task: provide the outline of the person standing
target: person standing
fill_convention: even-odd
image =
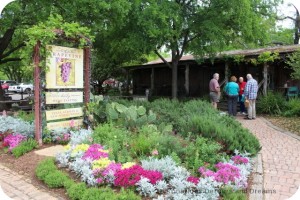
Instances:
[[[224,90],[226,92],[228,100],[228,114],[231,116],[236,116],[237,112],[237,104],[239,91],[239,87],[237,83],[236,84],[237,78],[235,76],[231,76],[230,81],[225,85]]]
[[[240,106],[240,113],[244,115],[246,115],[245,101],[244,91],[245,89],[246,83],[243,78],[244,77],[240,77],[239,80],[239,84],[238,82],[239,88],[239,99],[238,99]]]
[[[209,83],[209,88],[210,94],[209,92],[210,100],[211,102],[213,107],[217,109],[217,103],[219,102],[220,96],[220,86],[218,82],[219,78],[219,74],[217,73],[215,73]]]
[[[254,79],[253,78],[251,74],[247,74],[247,81],[244,92],[245,98],[245,99],[249,101],[248,112],[248,117],[244,118],[247,119],[255,119],[256,117],[256,101],[258,89],[258,85],[256,80]]]

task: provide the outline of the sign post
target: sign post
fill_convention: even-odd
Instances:
[[[83,102],[86,106],[90,99],[90,66],[91,52],[90,54],[91,40],[82,35],[77,35],[71,40],[77,42],[83,38],[88,46],[84,49],[80,49],[49,45],[47,48],[52,54],[48,57],[47,57],[49,65],[49,71],[46,72],[46,82],[45,105],[50,105],[54,106],[60,104],[77,104]],[[34,55],[33,59],[34,65],[34,104],[35,126],[35,139],[39,145],[42,145],[42,106],[41,93],[43,88],[41,88],[41,78],[40,57],[41,42],[38,40],[34,48]],[[52,129],[61,127],[67,128],[73,125],[77,126],[82,125],[83,121],[82,117],[83,113],[82,107],[75,108],[52,110],[46,110],[46,114],[47,128]],[[58,37],[70,38],[66,37],[63,30],[53,30]]]
[[[39,64],[40,63],[39,56],[40,45],[41,45],[40,41],[38,41],[34,48],[34,59],[33,57],[34,63],[34,105],[35,125],[35,138],[39,145],[42,145],[41,132],[42,134],[42,119],[41,114],[40,87],[40,78],[41,70]]]

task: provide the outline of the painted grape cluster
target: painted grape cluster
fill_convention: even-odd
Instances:
[[[63,82],[65,83],[69,81],[69,80],[71,69],[72,65],[71,67],[71,62],[63,62],[65,63],[61,64],[60,69],[61,67],[61,77]]]

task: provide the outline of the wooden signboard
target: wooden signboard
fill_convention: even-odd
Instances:
[[[77,127],[82,125],[83,123],[83,119],[75,119],[73,120],[69,120],[57,122],[48,122],[47,124],[47,128],[50,130],[61,128],[70,128],[72,123],[72,126]]]
[[[75,103],[82,103],[83,101],[83,92],[46,92],[46,103],[47,105],[52,104],[58,104]]]
[[[46,110],[46,119],[47,121],[51,120],[55,120],[62,119],[78,117],[83,116],[83,112],[81,107],[79,108],[71,108],[67,109],[53,110]]]
[[[84,58],[82,49],[78,49],[58,46],[49,45],[47,48],[51,53],[47,58],[48,67],[49,69],[46,73],[46,89],[72,88],[83,88],[83,58]]]

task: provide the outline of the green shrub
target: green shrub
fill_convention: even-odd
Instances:
[[[269,91],[268,92],[266,96],[262,96],[257,102],[257,111],[258,113],[275,115],[280,114],[281,114],[284,109],[285,111],[285,98],[280,93],[276,93]]]
[[[219,153],[222,147],[217,143],[209,139],[201,137],[198,136],[195,141],[195,142],[189,144],[186,149],[186,154],[183,162],[184,162],[187,168],[192,170],[196,172],[199,167],[199,166],[203,166],[209,164],[207,167],[212,169],[214,165],[220,161],[221,161],[222,157],[220,153]]]
[[[183,147],[187,145],[189,142],[178,136],[173,135],[165,133],[166,134],[161,134],[159,138],[158,137],[159,143],[159,145],[155,148],[157,149],[159,153],[159,157],[164,157],[173,153],[173,155],[178,155],[176,156],[180,157],[184,156],[185,151]]]
[[[45,180],[45,177],[49,174],[55,172],[57,169],[55,165],[54,158],[48,158],[42,161],[38,164],[36,169],[35,172],[36,176],[41,180]]]
[[[154,125],[145,125],[138,130],[138,133],[131,138],[130,147],[131,145],[131,153],[139,157],[139,156],[146,155],[148,156],[152,153],[150,152],[159,146],[159,144],[160,132],[158,131],[156,126]]]
[[[116,200],[116,195],[112,189],[108,187],[104,187],[106,188],[90,188],[85,191],[81,199],[84,200],[99,200],[97,199],[106,200]]]
[[[220,194],[221,192],[222,199],[227,200],[247,200],[247,194],[241,190],[236,190],[236,191],[229,187],[224,187],[226,188],[222,188]]]
[[[71,186],[75,184],[75,183],[72,179],[68,178],[70,179],[66,179],[63,184],[63,185],[66,190],[70,188]]]
[[[116,196],[116,200],[141,200],[142,198],[134,193],[132,190],[128,189],[125,190],[123,187],[120,192],[120,194],[119,192]]]
[[[115,160],[117,162],[127,162],[132,160],[128,151],[130,140],[130,134],[127,129],[115,127],[111,124],[99,124],[95,129],[92,136],[94,141],[94,143],[105,144],[106,148],[111,150],[109,157],[111,160]]]
[[[53,171],[53,172],[48,174],[45,178],[44,181],[47,186],[51,188],[59,188],[64,186],[64,182],[69,178],[65,175],[66,174],[60,171]]]
[[[30,138],[30,139],[27,140],[22,142],[16,147],[13,149],[12,150],[13,155],[17,158],[32,150],[38,146],[38,144],[35,140]]]
[[[67,193],[71,200],[80,200],[82,199],[84,194],[87,190],[86,184],[84,183],[77,183],[72,185],[68,188],[67,189]]]
[[[300,99],[298,98],[290,98],[292,99],[288,99],[290,100],[285,102],[286,107],[282,115],[286,117],[299,117],[300,115]]]
[[[92,136],[95,143],[103,144],[107,144],[109,141],[114,140],[118,141],[121,143],[125,141],[126,141],[127,135],[129,134],[127,130],[123,128],[119,128],[114,126],[111,124],[106,123],[104,124],[98,125],[93,132],[93,134]]]
[[[32,112],[26,113],[28,112],[22,111],[18,111],[17,114],[17,118],[19,118],[25,121],[32,123],[34,120],[34,113]]]

